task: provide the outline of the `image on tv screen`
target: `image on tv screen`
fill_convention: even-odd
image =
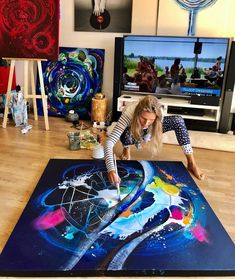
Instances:
[[[122,79],[122,90],[140,93],[148,93],[165,94],[186,96],[197,95],[220,96],[222,92],[229,40],[229,38],[213,38],[191,37],[147,36],[124,36]]]

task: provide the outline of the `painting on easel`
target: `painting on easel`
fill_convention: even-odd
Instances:
[[[110,275],[127,276],[174,275],[178,276],[225,275],[235,275],[235,250],[234,243],[226,232],[206,200],[184,166],[182,162],[152,161],[117,161],[118,172],[121,178],[120,192],[122,197],[120,202],[118,198],[116,188],[108,182],[104,160],[70,160],[52,159],[48,164],[24,211],[0,256],[0,275],[11,276],[85,276]]]
[[[101,92],[103,80],[104,57],[105,53],[104,49],[77,48],[61,47],[59,49],[59,61],[46,61],[42,62],[43,79],[44,81],[45,91],[48,97],[48,114],[52,116],[65,116],[71,109],[78,113],[80,119],[91,119],[91,104],[92,98],[97,92]],[[38,105],[40,114],[42,114],[41,103],[39,100]],[[38,86],[38,93],[40,90]]]
[[[43,1],[45,0],[29,1],[7,0],[1,0],[0,11],[0,49],[1,57],[18,58],[48,59],[53,60],[58,59],[59,27],[59,0],[51,0]]]

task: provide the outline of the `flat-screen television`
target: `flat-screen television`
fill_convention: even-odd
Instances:
[[[193,95],[208,96],[215,96],[220,97],[224,86],[225,74],[230,38],[194,37],[160,36],[142,36],[128,35],[123,37],[123,49],[121,87],[122,93],[143,94],[147,94],[152,93],[161,96],[165,95],[172,96],[186,97],[189,98]]]

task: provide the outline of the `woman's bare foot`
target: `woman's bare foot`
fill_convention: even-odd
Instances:
[[[197,179],[202,180],[205,178],[205,175],[197,165],[194,157],[193,153],[189,154],[186,155],[187,161],[187,168]]]
[[[188,163],[187,169],[188,167],[188,169],[197,179],[202,180],[205,178],[205,175],[198,166],[194,163]]]
[[[122,160],[130,160],[131,156],[130,155],[130,148],[128,147],[124,147],[123,150],[121,157]]]

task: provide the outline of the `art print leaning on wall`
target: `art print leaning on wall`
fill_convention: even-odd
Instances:
[[[75,22],[75,31],[81,31],[106,32],[110,32],[131,33],[132,8],[132,0],[121,0],[117,1],[109,0],[93,0],[89,1],[85,0],[74,0],[74,5],[75,16],[74,14]]]

